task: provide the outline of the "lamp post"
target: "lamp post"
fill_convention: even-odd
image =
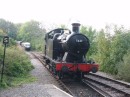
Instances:
[[[3,81],[4,68],[5,63],[4,65],[5,58],[6,46],[9,42],[9,37],[8,36],[4,36],[3,40],[4,48],[3,63],[1,75],[1,85]]]

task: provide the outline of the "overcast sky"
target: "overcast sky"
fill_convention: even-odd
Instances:
[[[0,0],[0,18],[2,18],[6,20],[8,20],[15,23],[24,22],[31,20],[31,19],[36,20],[42,22],[48,23],[54,24],[52,23],[59,24],[65,24],[67,25],[71,21],[75,19],[75,20],[79,20],[81,24],[92,26],[95,28],[102,28],[107,24],[111,24],[113,23],[119,25],[123,25],[128,28],[130,28],[130,0]]]

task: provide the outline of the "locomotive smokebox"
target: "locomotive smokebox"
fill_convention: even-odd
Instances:
[[[80,23],[72,23],[72,31],[75,33],[79,33]]]

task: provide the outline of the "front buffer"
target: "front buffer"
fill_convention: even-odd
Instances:
[[[84,76],[84,74],[86,74],[90,72],[96,73],[98,70],[99,65],[94,63],[95,64],[85,63],[75,63],[77,64],[71,63],[56,63],[56,72],[57,72],[59,77],[61,78],[64,74],[69,74],[70,73],[77,76],[79,78],[83,78]]]

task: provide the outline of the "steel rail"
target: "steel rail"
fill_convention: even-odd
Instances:
[[[117,83],[124,86],[128,88],[130,88],[130,84],[128,84],[124,82],[117,80],[107,77],[102,76],[97,74],[91,73],[88,74],[90,75],[104,79]]]
[[[41,56],[40,57],[36,55],[35,53],[31,52],[30,52],[35,58],[39,60],[48,71],[50,74],[51,72],[51,76],[56,79],[56,80],[62,89],[64,89],[64,91],[65,91],[74,97],[74,95],[67,87],[64,83],[60,80],[52,73],[44,62],[43,60],[45,59],[39,58],[44,56],[39,55]]]
[[[100,88],[92,84],[91,82],[84,79],[81,81],[85,84],[98,93],[103,97],[114,97],[112,96],[108,93],[104,91]]]
[[[62,88],[63,89],[68,93],[75,97],[75,96],[67,87],[61,80],[57,79],[57,78],[49,69],[45,63],[42,55],[36,55],[35,53],[31,52],[32,55],[36,57],[34,58],[37,58],[45,67],[51,74],[52,76],[53,77],[57,80],[59,84]],[[82,84],[83,83],[88,86],[99,94],[102,96],[100,97],[113,97],[107,93],[103,91],[99,88],[95,86],[92,84],[91,83],[91,82],[84,80],[82,80]]]
[[[118,92],[125,95],[125,97],[130,97],[130,92],[127,91],[130,90],[130,88],[125,87],[127,88],[126,89],[122,89],[121,87],[121,89],[117,87],[113,87],[115,86],[109,83],[103,83],[102,79],[98,80],[96,80],[96,75],[94,80],[94,78],[86,77],[85,76],[85,80],[92,82],[93,82],[102,86],[104,86]],[[103,81],[105,79],[106,81],[111,81],[115,83],[117,84],[116,85],[120,82],[118,82],[117,83],[115,82],[117,81],[109,80],[108,79],[107,77],[106,79],[104,77]],[[119,83],[119,85],[120,85],[120,84]],[[122,84],[121,83],[121,85],[122,85]]]

